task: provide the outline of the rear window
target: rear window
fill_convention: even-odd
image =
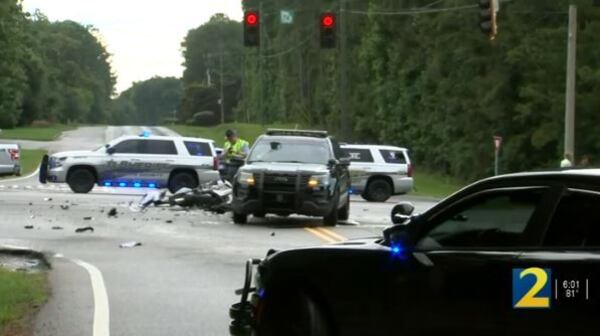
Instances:
[[[175,145],[173,141],[165,140],[145,140],[144,153],[145,154],[168,155],[177,155],[177,151]]]
[[[398,150],[380,150],[380,152],[383,158],[386,163],[395,164],[407,164],[407,162],[404,151]]]
[[[201,156],[208,157],[212,156],[212,152],[209,143],[201,142],[194,142],[186,141],[184,143],[187,149],[188,153],[192,156]]]
[[[372,155],[371,150],[367,149],[343,148],[345,149],[343,149],[346,155],[350,160],[352,162],[361,162],[370,163],[374,162],[373,156]]]

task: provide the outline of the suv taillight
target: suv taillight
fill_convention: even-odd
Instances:
[[[219,168],[219,160],[217,156],[214,156],[213,159],[213,170],[218,170]]]
[[[10,156],[13,161],[19,160],[20,156],[20,154],[19,149],[9,149],[8,152]]]
[[[408,164],[407,171],[407,176],[409,177],[413,177],[414,169],[413,165],[412,164]]]

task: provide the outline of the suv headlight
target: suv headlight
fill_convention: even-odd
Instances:
[[[327,173],[322,175],[315,175],[310,177],[308,181],[308,186],[311,188],[316,188],[328,186],[330,183],[330,177]]]
[[[238,182],[240,185],[249,186],[254,186],[256,183],[255,179],[253,174],[248,172],[240,172],[238,176]]]
[[[49,160],[49,167],[52,168],[58,168],[62,167],[64,162],[66,159],[66,157],[56,158],[58,157],[50,157]]]

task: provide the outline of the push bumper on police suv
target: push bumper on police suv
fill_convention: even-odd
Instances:
[[[269,173],[263,172],[243,173],[237,178],[232,205],[233,212],[246,214],[259,213],[290,214],[299,214],[311,216],[324,216],[331,212],[333,204],[332,181],[327,179],[327,183],[318,183],[319,177],[325,175],[295,174]],[[317,181],[311,185],[312,181]]]

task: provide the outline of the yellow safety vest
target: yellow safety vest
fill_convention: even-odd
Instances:
[[[228,141],[225,142],[224,147],[225,158],[228,159],[235,156],[239,156],[239,155],[243,154],[242,150],[245,146],[249,146],[249,144],[246,140],[239,139],[235,142],[237,143],[232,144]],[[231,154],[229,151],[231,147]]]

